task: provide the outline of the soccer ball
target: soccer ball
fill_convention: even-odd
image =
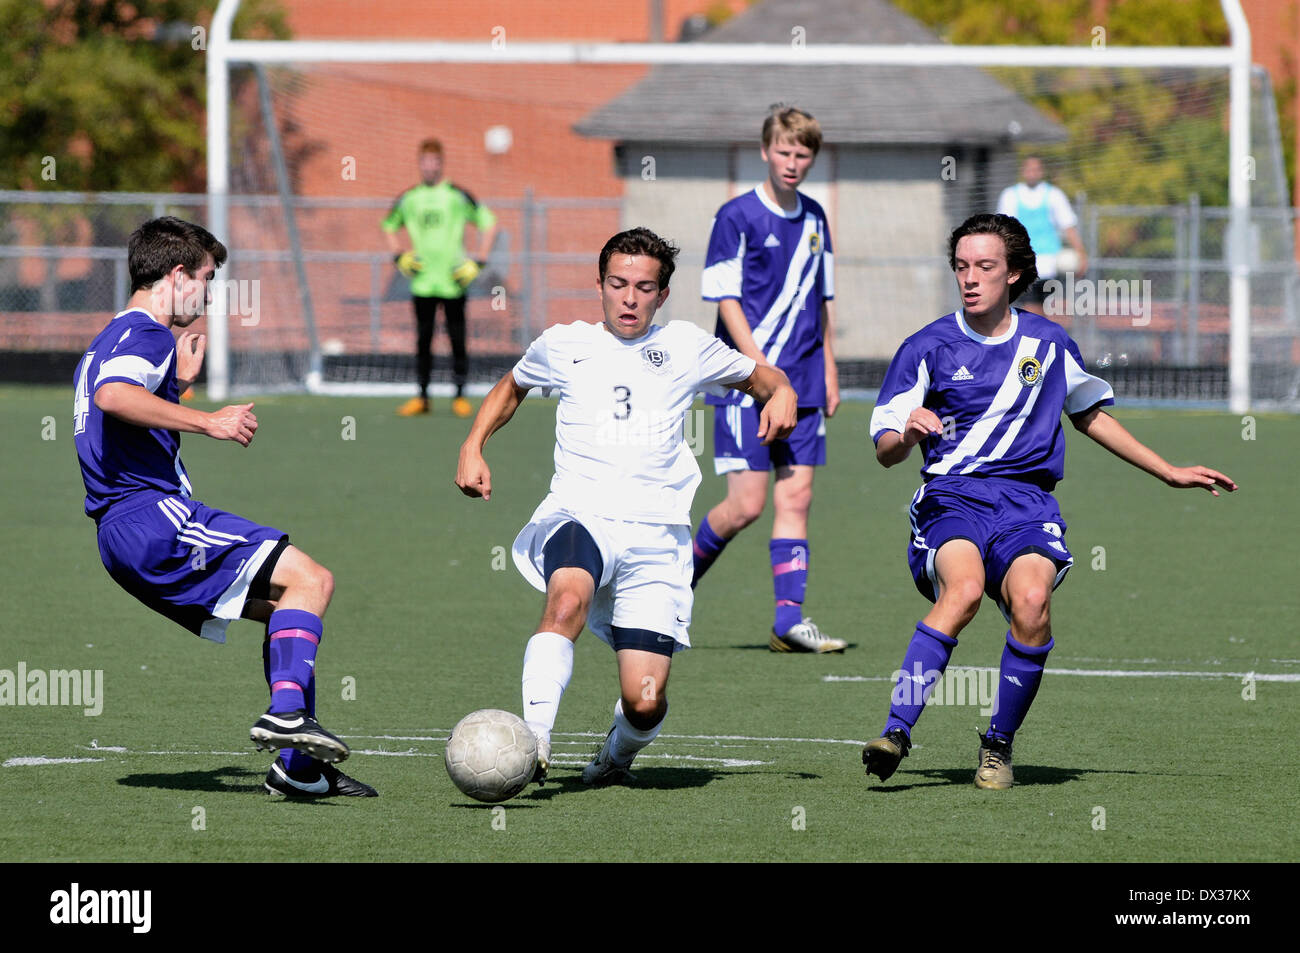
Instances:
[[[1055,262],[1058,275],[1077,272],[1080,262],[1079,254],[1072,248],[1066,247],[1057,252]]]
[[[453,729],[445,751],[445,765],[451,780],[462,793],[483,802],[502,802],[520,793],[533,777],[537,760],[537,739],[523,720],[512,713],[496,709],[482,709],[465,716]]]

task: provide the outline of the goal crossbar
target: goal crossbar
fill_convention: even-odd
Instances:
[[[813,44],[516,42],[498,39],[476,42],[408,41],[267,41],[231,39],[231,28],[241,0],[221,0],[210,28],[207,56],[207,147],[210,226],[218,237],[228,232],[229,148],[229,71],[232,64],[281,64],[319,62],[575,64],[636,64],[901,65],[924,66],[1227,69],[1230,73],[1229,161],[1230,203],[1232,211],[1229,370],[1229,406],[1233,413],[1245,413],[1250,404],[1250,267],[1247,236],[1250,195],[1249,161],[1251,36],[1240,0],[1219,0],[1232,37],[1230,47],[994,46],[966,46],[942,44]],[[229,391],[228,319],[219,304],[210,316],[208,355],[209,395],[224,400]]]

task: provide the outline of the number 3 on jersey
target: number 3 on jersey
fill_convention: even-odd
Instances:
[[[620,420],[625,420],[629,418],[631,413],[630,394],[630,388],[623,385],[616,385],[614,388],[616,404],[614,412],[614,418]]]

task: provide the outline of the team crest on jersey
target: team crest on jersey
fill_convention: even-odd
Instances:
[[[815,255],[821,252],[822,248],[822,243],[820,234],[816,232],[811,232],[809,238],[809,249],[811,254]]]
[[[1026,356],[1019,361],[1018,368],[1018,377],[1023,386],[1032,387],[1040,384],[1042,373],[1042,364],[1038,359],[1032,356]]]
[[[663,374],[669,370],[671,362],[669,355],[664,349],[656,346],[646,346],[641,352],[644,364],[653,372],[657,374]]]

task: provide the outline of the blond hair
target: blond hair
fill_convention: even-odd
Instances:
[[[808,148],[816,155],[820,150],[823,139],[820,124],[811,114],[797,107],[779,103],[772,106],[762,126],[762,146],[767,149],[780,139],[791,139]]]

